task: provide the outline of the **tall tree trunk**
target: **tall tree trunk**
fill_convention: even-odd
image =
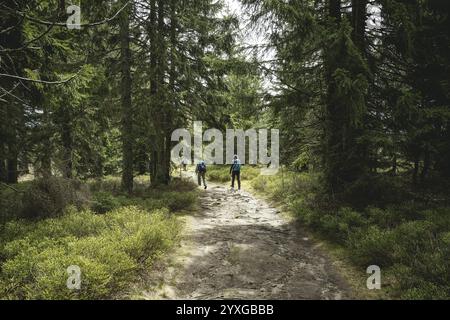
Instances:
[[[61,135],[63,150],[63,174],[65,178],[69,179],[73,179],[73,137],[71,123],[70,118],[64,121],[62,125],[62,130]],[[70,112],[68,112],[69,117],[71,117]]]
[[[42,153],[40,156],[40,169],[41,173],[44,178],[50,177],[52,173],[51,162],[52,147],[51,138],[51,120],[48,103],[45,99],[45,95],[42,91],[38,93],[38,98],[43,107],[43,113],[42,142]],[[44,77],[43,78],[44,80],[48,80]]]
[[[337,67],[336,62],[331,59],[330,53],[328,48],[325,49],[325,76],[327,87],[326,105],[327,107],[325,143],[324,160],[327,184],[332,194],[341,182],[337,171],[339,167],[339,157],[342,138],[340,124],[340,113],[333,100],[334,99],[335,85],[333,81],[333,75]],[[334,29],[338,29],[341,21],[341,0],[329,0],[328,5],[328,17],[331,21]]]
[[[166,53],[165,33],[165,0],[158,0],[157,21],[157,34],[155,38],[155,42],[157,46],[154,53],[156,56],[156,64],[155,77],[157,85],[156,90],[156,100],[154,104],[156,108],[155,113],[155,130],[156,137],[155,141],[157,153],[157,157],[153,159],[156,168],[154,177],[151,182],[155,185],[166,184],[170,183],[168,174],[169,170],[169,163],[170,159],[167,159],[166,151],[167,139],[166,135],[167,129],[167,95],[165,82],[166,64]]]
[[[365,67],[353,49],[349,50],[345,43],[348,31],[345,24],[341,24],[341,14],[340,10],[341,0],[329,0],[328,17],[330,24],[330,33],[336,33],[337,38],[325,47],[325,78],[328,86],[326,99],[327,111],[325,151],[324,159],[326,180],[330,192],[334,194],[344,190],[347,186],[368,173],[369,153],[366,144],[359,139],[364,135],[364,126],[363,121],[365,115],[361,113],[362,105],[353,104],[349,105],[348,98],[340,93],[339,84],[335,78],[335,73],[338,69],[346,71],[350,79],[362,75],[368,78],[368,72],[364,74]],[[365,42],[366,0],[353,0],[352,23],[353,21],[352,39],[361,57],[365,56],[364,52]]]
[[[397,174],[398,166],[397,153],[395,152],[393,156],[392,163],[392,175],[395,176]]]
[[[18,183],[18,160],[17,155],[12,155],[8,157],[7,162],[7,183],[11,184],[15,184]]]
[[[341,0],[329,0],[328,8],[329,16],[330,17],[336,21],[334,22],[340,22],[341,20]]]
[[[129,193],[133,192],[133,115],[131,91],[132,90],[131,69],[130,33],[130,5],[121,13],[120,22],[120,32],[121,54],[121,92],[122,114],[122,140],[123,146],[122,150],[123,156],[123,161],[122,184],[123,189]]]
[[[431,155],[429,149],[427,148],[424,152],[423,168],[422,169],[420,179],[420,183],[423,185],[425,183],[429,173],[431,164]]]
[[[4,127],[3,121],[5,120],[6,111],[2,102],[0,102],[0,137],[1,137],[0,144],[0,182],[2,182],[6,183],[7,181],[6,159],[6,152],[5,148],[6,148],[4,140],[6,137],[6,133]]]
[[[15,103],[10,103],[7,107],[7,114],[6,118],[9,119],[9,125],[8,132],[9,132],[6,145],[7,145],[6,170],[7,168],[7,183],[14,184],[18,182],[18,166],[19,144],[18,138],[19,132],[18,128],[20,124],[19,118],[21,117],[20,112],[21,106]]]
[[[368,0],[352,0],[352,26],[353,30],[352,35],[352,39],[355,44],[358,48],[362,54],[362,56],[365,56],[366,50],[365,31],[366,27],[367,15],[367,6]]]
[[[7,183],[12,184],[16,184],[18,181],[18,155],[19,151],[18,138],[18,131],[17,129],[18,125],[17,116],[17,111],[18,105],[12,104],[8,106],[9,111],[8,114],[9,114],[8,118],[13,120],[11,122],[10,135],[7,144],[7,156],[6,160],[7,174]]]
[[[0,160],[0,175],[3,175],[7,183],[17,183],[18,177],[18,156],[22,147],[20,143],[20,134],[24,127],[23,118],[24,111],[22,103],[17,103],[16,99],[3,95],[2,100],[10,100],[6,102],[0,101],[3,105],[0,111],[0,121],[2,121],[2,130],[1,135],[2,142]],[[7,32],[0,32],[0,48],[5,49],[21,48],[24,44],[24,32],[23,27],[24,21],[18,14],[2,14],[0,21],[0,30],[12,26],[16,26]],[[20,76],[24,76],[23,71],[27,63],[26,58],[22,51],[8,53],[6,57],[3,53],[0,57],[2,60],[2,73]],[[13,80],[6,77],[0,77],[0,86],[5,90],[9,92],[18,84],[16,80]],[[26,5],[26,1],[7,1],[5,5],[14,11],[23,11]]]
[[[414,161],[414,166],[412,175],[412,179],[413,185],[415,185],[416,187],[418,180],[418,175],[419,171],[420,163],[419,157],[417,156]]]
[[[147,120],[152,120],[153,124],[152,128],[154,132],[149,136],[149,142],[151,150],[150,163],[150,181],[152,185],[157,185],[156,175],[157,176],[157,138],[157,121],[158,116],[157,107],[157,99],[156,95],[158,90],[158,85],[156,77],[157,73],[156,71],[157,65],[157,48],[158,48],[156,32],[157,24],[157,13],[156,0],[150,0],[150,17],[148,26],[148,30],[150,42],[150,114],[152,115],[152,119]]]
[[[7,174],[5,160],[5,146],[3,142],[4,141],[0,141],[0,182],[7,182]],[[0,135],[3,137],[4,137],[3,132],[0,131]]]
[[[171,153],[172,145],[171,138],[172,132],[174,128],[174,119],[176,110],[176,106],[177,102],[175,84],[176,86],[176,57],[177,35],[177,23],[178,25],[176,10],[177,0],[171,0],[170,5],[170,18],[171,22],[170,29],[170,64],[169,79],[170,101],[167,105],[166,120],[166,144],[165,148],[166,168],[166,176],[167,180],[170,180],[171,157]]]

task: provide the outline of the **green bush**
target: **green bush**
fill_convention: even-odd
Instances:
[[[164,193],[163,198],[161,199],[167,206],[171,211],[175,211],[188,210],[192,208],[195,203],[197,199],[197,195],[193,192],[187,192],[183,193],[177,192],[167,192],[169,193]]]
[[[345,222],[341,221],[337,215],[331,215],[327,214],[320,217],[319,222],[318,230],[328,239],[330,239],[339,243],[343,243],[347,239],[349,231],[349,226]]]
[[[263,176],[259,176],[252,180],[251,185],[253,188],[254,189],[259,192],[263,192],[267,190],[268,181],[267,177]]]
[[[366,229],[361,229],[355,232],[349,234],[347,245],[349,249],[350,259],[357,265],[363,267],[367,267],[371,265],[377,265],[383,268],[391,266],[394,260],[392,249],[395,242],[393,233],[390,231],[383,230],[375,226],[371,226]]]
[[[410,263],[412,257],[416,257],[423,252],[435,251],[433,249],[435,240],[434,225],[428,221],[411,221],[403,224],[396,228],[394,231],[395,240],[394,247],[396,259],[401,263]]]
[[[446,232],[450,231],[450,209],[445,207],[443,208],[430,209],[423,211],[423,215],[426,220],[430,222],[434,225],[436,231],[442,232]]]
[[[450,299],[450,211],[449,207],[439,208],[431,208],[425,204],[416,201],[407,195],[407,189],[399,179],[387,176],[374,177],[359,181],[348,188],[343,198],[349,200],[339,202],[322,194],[315,175],[301,173],[285,173],[283,178],[279,175],[267,177],[260,176],[252,180],[252,187],[257,191],[266,194],[271,199],[286,205],[299,221],[332,242],[342,245],[354,264],[364,269],[371,265],[377,265],[381,267],[386,278],[386,283],[393,297],[412,299]],[[355,205],[357,209],[343,206]],[[369,202],[372,206],[366,207]]]
[[[360,178],[356,181],[345,186],[344,191],[339,196],[344,202],[361,209],[371,204],[372,205],[384,206],[403,202],[403,200],[408,198],[407,188],[403,185],[402,181],[389,175],[368,175]]]
[[[120,208],[120,203],[118,199],[107,192],[99,192],[95,194],[94,194],[92,206],[91,205],[92,210],[96,212],[96,213],[103,214],[118,208],[119,206]]]
[[[7,221],[12,219],[17,218],[18,214],[22,212],[24,207],[23,202],[23,193],[26,191],[30,184],[28,183],[22,183],[13,186],[14,190],[5,186],[0,185],[0,226]]]
[[[90,194],[87,188],[77,181],[54,177],[50,177],[45,179],[39,179],[32,182],[29,188],[27,188],[23,196],[23,209],[21,213],[21,217],[30,219],[37,218],[42,218],[55,217],[61,215],[68,205],[73,205],[80,209],[88,207],[90,199]]]
[[[369,224],[367,220],[363,215],[362,213],[355,211],[350,208],[344,207],[339,209],[338,213],[339,217],[339,219],[349,226],[349,229],[354,230],[365,227]]]
[[[137,275],[139,269],[147,265],[173,245],[181,228],[175,217],[169,217],[167,210],[159,210],[152,212],[145,211],[136,207],[124,207],[103,215],[96,215],[89,211],[78,212],[72,208],[62,217],[34,222],[15,221],[7,223],[6,230],[10,240],[0,247],[3,261],[0,282],[0,296],[7,299],[106,299],[121,293]],[[81,268],[82,276],[81,291],[72,291],[66,288],[67,275],[67,266],[76,265]]]
[[[180,192],[167,191],[163,192],[148,193],[145,198],[137,197],[132,198],[118,197],[116,198],[121,206],[127,206],[134,205],[149,211],[158,209],[167,208],[172,212],[187,210],[191,210],[196,204],[198,195],[196,191]]]
[[[169,186],[163,186],[156,188],[142,188],[131,196],[120,194],[113,195],[110,191],[99,191],[94,194],[92,205],[92,210],[98,213],[105,213],[107,212],[123,206],[136,206],[149,211],[166,208],[173,212],[185,210],[190,210],[195,206],[198,196],[195,185],[189,181],[174,179]]]
[[[398,292],[402,299],[411,300],[450,300],[450,286],[440,286],[430,282],[420,281],[414,285],[415,286],[408,289],[404,292]]]
[[[398,222],[399,221],[395,222],[392,216],[392,212],[390,211],[375,207],[370,207],[366,209],[366,215],[370,224],[375,225],[381,228],[391,228],[398,224]]]

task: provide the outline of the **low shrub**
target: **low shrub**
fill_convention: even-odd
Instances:
[[[120,201],[115,197],[111,194],[107,192],[99,192],[95,194],[94,193],[93,200],[91,207],[93,211],[99,214],[103,214],[118,208],[120,205]]]
[[[391,211],[375,207],[368,207],[365,212],[365,213],[370,224],[375,225],[381,228],[391,228],[397,225],[401,222],[401,220],[399,221],[393,217],[393,215]]]
[[[176,211],[187,210],[191,209],[196,202],[197,198],[197,195],[193,192],[186,192],[182,193],[178,192],[167,192],[169,193],[164,193],[162,199],[161,199],[167,206],[171,211]]]
[[[339,219],[339,216],[326,214],[320,217],[319,221],[318,230],[324,236],[328,239],[332,240],[338,243],[343,243],[347,239],[349,231],[349,225]]]
[[[357,265],[363,267],[367,267],[371,265],[377,265],[383,268],[389,267],[393,264],[394,258],[393,247],[395,240],[393,233],[391,231],[383,230],[376,226],[371,226],[366,229],[361,229],[354,232],[350,233],[346,244],[349,249],[349,255],[351,260]]]
[[[273,200],[280,202],[290,210],[300,222],[314,230],[322,237],[345,248],[351,262],[363,270],[371,265],[377,265],[381,267],[386,280],[385,284],[393,297],[412,299],[450,299],[450,211],[448,207],[434,208],[427,204],[419,202],[410,196],[400,180],[390,176],[379,176],[361,180],[347,188],[343,198],[349,201],[338,201],[322,193],[314,175],[302,173],[284,173],[284,178],[280,174],[268,177],[260,176],[252,180],[252,187],[257,191],[263,193]]]
[[[1,247],[1,255],[4,260],[0,281],[0,296],[7,299],[103,299],[110,298],[121,293],[137,275],[137,271],[142,267],[146,266],[172,246],[180,230],[180,226],[176,219],[169,216],[167,210],[145,211],[136,207],[124,207],[102,215],[96,215],[89,211],[78,212],[72,208],[62,217],[33,222],[17,221],[7,223],[6,229],[10,240]],[[81,290],[69,290],[65,284],[68,278],[67,269],[71,264],[81,267]]]
[[[407,188],[403,185],[402,181],[389,175],[367,175],[350,184],[346,185],[342,194],[337,195],[345,202],[355,207],[362,209],[369,205],[386,206],[392,204],[402,203],[404,199],[408,198]]]
[[[27,188],[23,195],[23,208],[20,214],[21,217],[29,219],[55,217],[61,215],[68,205],[73,205],[80,209],[88,207],[90,200],[90,194],[88,188],[84,186],[79,182],[72,180],[65,179],[54,177],[50,177],[45,179],[39,179],[32,182],[29,188]]]
[[[19,213],[23,211],[23,194],[24,193],[29,184],[20,184],[12,187],[16,190],[14,190],[5,186],[0,185],[0,226],[7,221],[16,218]]]

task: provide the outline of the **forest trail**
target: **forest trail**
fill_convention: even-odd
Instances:
[[[159,273],[154,280],[155,287],[142,295],[147,299],[296,299],[347,299],[351,297],[349,288],[335,269],[330,261],[321,251],[318,245],[314,243],[293,223],[282,217],[277,209],[246,191],[233,192],[223,185],[210,184],[208,190],[204,191],[200,201],[201,206],[199,212],[187,218],[187,227],[182,237],[182,243]]]

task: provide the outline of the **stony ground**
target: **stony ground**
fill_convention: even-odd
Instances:
[[[351,297],[349,288],[339,275],[328,258],[322,253],[318,245],[311,241],[297,225],[285,219],[277,209],[272,207],[266,202],[245,191],[233,192],[223,185],[210,185],[209,189],[204,192],[201,198],[201,208],[196,215],[187,217],[187,227],[180,246],[153,277],[154,286],[143,293],[142,297],[148,299],[346,299]]]

